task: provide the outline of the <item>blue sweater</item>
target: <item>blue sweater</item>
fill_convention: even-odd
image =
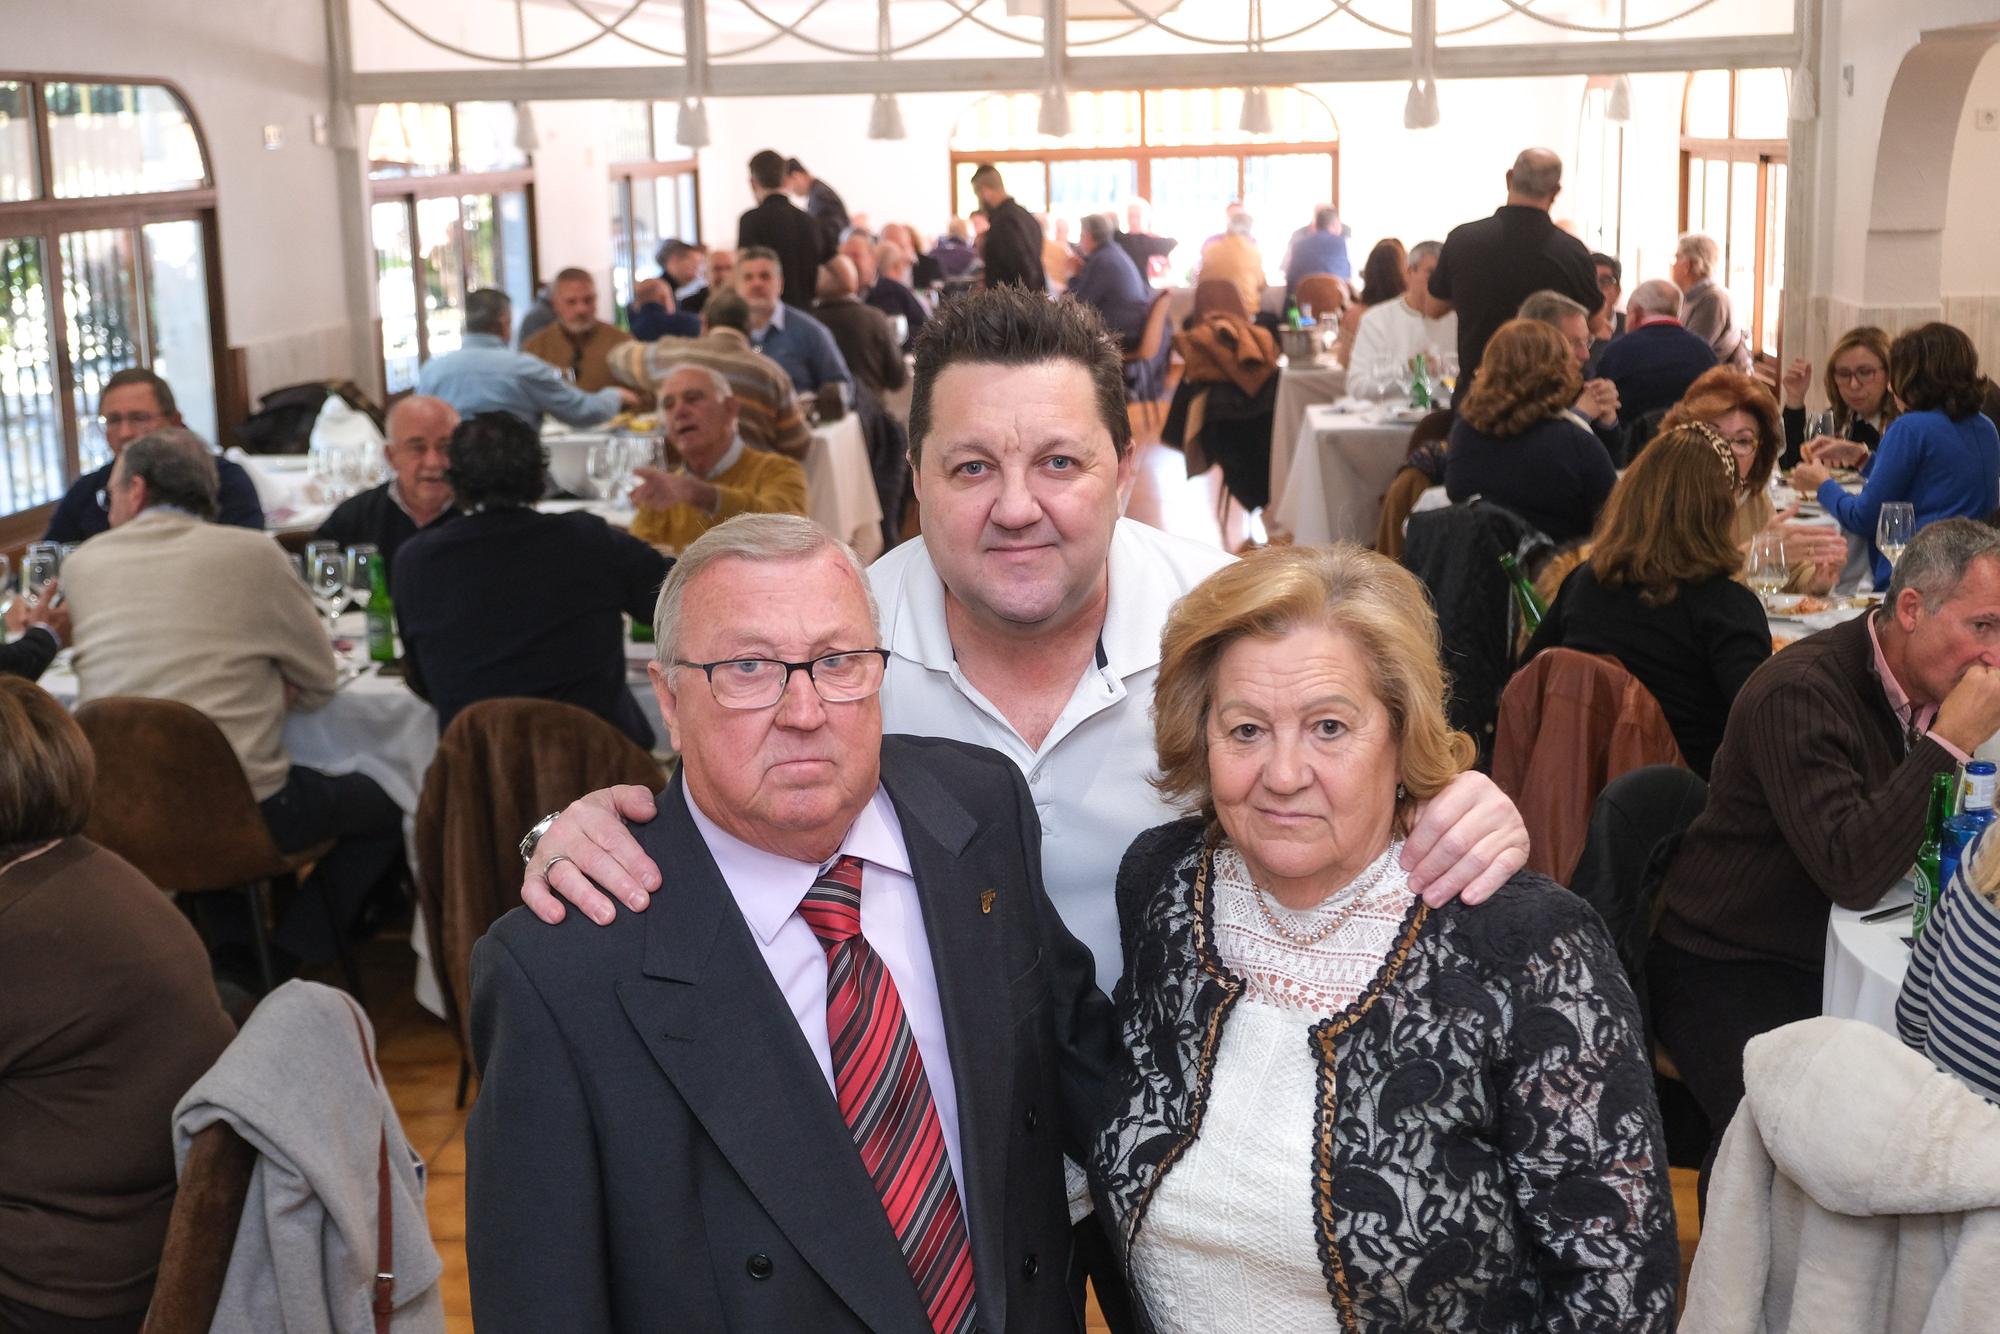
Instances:
[[[2000,433],[1986,416],[1975,412],[1955,422],[1937,410],[1905,413],[1889,425],[1872,462],[1862,493],[1850,497],[1833,479],[1823,483],[1817,496],[1823,508],[1845,530],[1862,536],[1869,541],[1876,588],[1886,588],[1892,569],[1873,543],[1879,514],[1884,503],[1906,501],[1913,504],[1916,530],[1947,517],[1983,518],[2000,506]]]

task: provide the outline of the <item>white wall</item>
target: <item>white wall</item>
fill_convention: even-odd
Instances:
[[[282,0],[97,0],[85,5],[7,0],[0,8],[0,66],[40,74],[78,73],[173,81],[185,92],[205,136],[217,189],[217,220],[222,253],[225,327],[230,345],[245,349],[253,394],[302,378],[350,374],[343,245],[331,149],[312,143],[310,117],[327,109],[325,22],[319,5]],[[262,126],[280,126],[283,147],[266,149]]]
[[[1961,115],[1954,148],[1943,247],[1942,287],[1945,294],[2000,293],[2000,45],[1996,45],[1981,61]],[[1977,128],[1976,116],[1983,109],[1997,123],[1984,130]]]

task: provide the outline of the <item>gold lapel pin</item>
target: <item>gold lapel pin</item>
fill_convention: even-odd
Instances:
[[[994,902],[997,896],[997,891],[990,889],[981,891],[979,901],[982,914],[990,914]]]

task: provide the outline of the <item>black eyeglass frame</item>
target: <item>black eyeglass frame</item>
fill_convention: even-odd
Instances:
[[[847,703],[869,698],[880,692],[881,683],[868,693],[841,700],[829,700],[820,690],[815,671],[818,665],[830,659],[871,655],[877,656],[883,664],[884,680],[891,653],[886,648],[875,647],[864,649],[846,649],[830,652],[810,660],[795,662],[753,657],[735,657],[703,663],[676,658],[671,661],[673,666],[702,670],[709,683],[713,697],[725,708],[748,710],[772,707],[783,700],[793,674],[804,670],[814,690],[824,703]],[[715,691],[713,672],[717,667],[744,662],[771,663],[785,668],[784,680],[775,698],[767,704],[755,705],[730,704]]]

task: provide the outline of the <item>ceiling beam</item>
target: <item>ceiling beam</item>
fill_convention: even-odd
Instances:
[[[1439,79],[1507,78],[1677,71],[1718,68],[1793,68],[1801,57],[1796,34],[1647,41],[1619,41],[1439,47],[1436,54]],[[1064,63],[1069,84],[1075,90],[1187,88],[1356,82],[1403,82],[1409,75],[1407,50],[1397,47],[1368,50],[1231,52],[1135,55],[1071,56]],[[1037,90],[1045,80],[1046,62],[1039,53],[975,61],[957,59],[833,60],[810,62],[716,63],[709,66],[707,96],[727,97]],[[353,73],[347,81],[356,104],[405,101],[679,99],[686,83],[681,65],[589,68],[498,67],[477,69]]]

